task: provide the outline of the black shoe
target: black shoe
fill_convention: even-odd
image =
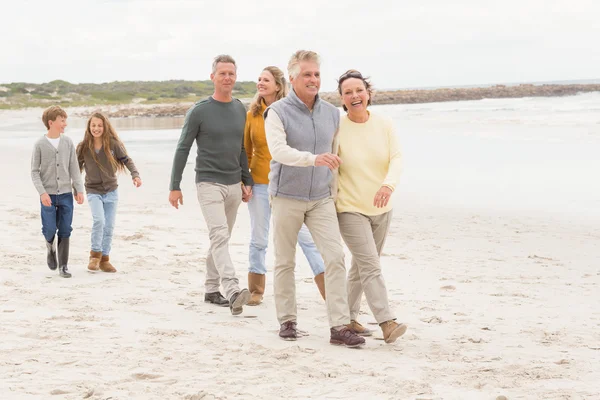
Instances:
[[[50,270],[56,270],[58,265],[57,255],[55,246],[54,245],[54,237],[50,242],[46,241],[47,253],[47,264]]]
[[[68,271],[68,267],[65,265],[59,267],[59,273],[61,277],[65,278],[69,278],[73,275]]]
[[[210,303],[214,304],[218,306],[225,307],[229,305],[229,302],[224,298],[220,292],[213,292],[211,293],[207,293],[206,292],[204,301],[208,303]]]
[[[251,296],[250,292],[246,289],[242,289],[241,291],[233,294],[230,301],[230,310],[233,315],[240,315],[243,311],[243,306],[247,304]]]

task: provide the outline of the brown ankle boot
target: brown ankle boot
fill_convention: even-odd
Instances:
[[[266,277],[264,274],[260,274],[249,272],[248,275],[248,289],[251,293],[251,297],[247,304],[247,305],[252,306],[258,305],[262,302],[265,286]]]
[[[109,260],[109,256],[107,255],[102,255],[101,258],[99,266],[100,270],[104,272],[112,273],[116,272],[116,270],[112,265]]]
[[[101,252],[90,251],[90,255],[89,259],[88,270],[93,271],[98,271],[101,260],[102,254]]]
[[[325,284],[324,272],[319,274],[314,277],[315,284],[316,284],[322,297],[324,300],[326,299]]]
[[[389,320],[379,324],[382,330],[385,343],[393,343],[401,336],[405,333],[407,329],[407,325],[403,324],[404,323],[398,324],[393,320]]]
[[[345,325],[350,329],[356,334],[360,336],[372,336],[372,331],[369,329],[363,326],[358,322],[355,320],[351,320],[351,324]]]

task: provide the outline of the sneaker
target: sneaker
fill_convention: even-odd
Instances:
[[[345,326],[342,329],[338,330],[334,328],[330,328],[330,344],[337,345],[343,345],[347,347],[354,348],[362,346],[365,344],[365,339],[362,337],[355,334],[352,330]]]
[[[298,334],[296,321],[292,320],[285,322],[281,324],[279,334],[280,338],[284,340],[290,341],[294,341],[297,340]]]
[[[230,300],[230,310],[232,315],[240,315],[243,311],[243,306],[247,304],[251,297],[250,292],[246,289],[242,289],[241,291],[233,294]]]
[[[205,296],[204,301],[207,303],[215,304],[215,305],[223,307],[229,306],[229,302],[225,297],[224,298],[220,292],[213,292],[211,293],[205,293]]]
[[[68,271],[68,267],[65,265],[59,267],[59,275],[64,278],[71,278],[72,274]]]
[[[351,320],[351,324],[345,325],[356,334],[360,336],[372,336],[373,332],[369,329],[363,326],[355,320]]]

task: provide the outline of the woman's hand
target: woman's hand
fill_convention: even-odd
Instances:
[[[393,191],[390,188],[386,186],[382,186],[378,191],[374,197],[374,200],[373,205],[378,208],[381,208],[386,207]]]
[[[141,178],[137,177],[133,179],[133,183],[135,187],[139,187],[142,185],[142,181]]]

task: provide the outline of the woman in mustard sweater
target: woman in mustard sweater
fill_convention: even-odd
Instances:
[[[392,343],[406,331],[406,325],[397,323],[389,304],[386,286],[381,270],[380,257],[388,232],[392,216],[392,205],[390,198],[397,184],[401,170],[401,155],[392,120],[367,110],[371,102],[371,83],[355,70],[349,70],[339,78],[338,87],[344,110],[348,113],[340,119],[340,127],[334,145],[338,155],[343,160],[338,170],[336,206],[341,235],[352,255],[351,267],[348,276],[348,291],[351,321],[350,328],[360,335],[368,336],[372,333],[356,321],[359,311],[363,291],[373,315],[380,326],[386,343]]]
[[[267,107],[287,94],[287,84],[282,71],[278,67],[270,66],[264,69],[260,75],[257,84],[257,92],[250,106],[247,116],[244,137],[244,143],[247,154],[250,171],[254,182],[253,195],[248,204],[251,223],[251,239],[249,249],[249,264],[248,287],[252,295],[248,305],[259,305],[264,293],[266,268],[265,259],[267,247],[271,212],[270,208],[268,190],[271,155],[269,151],[266,139],[263,114]],[[313,241],[307,227],[303,225],[298,235],[298,242],[305,255],[314,274],[314,279],[323,298],[325,298],[324,281],[324,262]]]

